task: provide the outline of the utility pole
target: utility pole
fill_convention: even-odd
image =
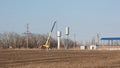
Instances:
[[[97,44],[100,45],[100,34],[97,34]]]
[[[74,48],[76,48],[76,34],[74,34]]]
[[[29,29],[29,24],[27,24],[26,29],[25,36],[26,34],[26,41],[27,47],[28,49],[29,40],[29,36],[28,35],[30,34]]]
[[[29,24],[27,24],[26,34],[27,32],[26,36],[27,35],[26,37],[27,43],[27,49],[28,47],[28,40],[29,42],[28,38],[29,28]]]

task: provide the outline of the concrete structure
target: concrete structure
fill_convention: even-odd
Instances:
[[[97,45],[90,45],[90,50],[96,50],[97,49]]]
[[[68,49],[68,41],[69,31],[69,27],[67,27],[65,28],[66,40],[66,49]]]
[[[81,46],[80,47],[81,50],[86,50],[87,48],[85,47],[88,47],[83,45]]]
[[[66,27],[65,32],[66,35],[69,35],[69,27]]]
[[[57,48],[60,49],[60,44],[61,32],[59,31],[57,31],[58,43],[58,44]]]

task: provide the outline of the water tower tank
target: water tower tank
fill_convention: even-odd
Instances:
[[[57,36],[60,37],[61,37],[61,32],[59,31],[57,31]]]
[[[65,32],[66,35],[69,35],[69,27],[66,27]]]

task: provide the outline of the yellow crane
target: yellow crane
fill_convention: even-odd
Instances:
[[[43,45],[44,47],[48,49],[49,47],[50,49],[49,41],[51,36],[56,23],[56,21],[55,21],[52,27],[51,32],[50,32],[46,41],[45,45]]]

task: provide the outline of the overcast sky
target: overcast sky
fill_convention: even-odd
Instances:
[[[44,34],[49,33],[52,25],[55,20],[57,20],[57,25],[53,33],[53,37],[54,35],[55,37],[56,29],[62,31],[62,37],[65,37],[65,27],[68,26],[70,27],[70,38],[74,39],[73,38],[75,33],[77,41],[83,41],[93,39],[91,38],[95,36],[100,33],[101,37],[120,37],[120,0],[0,0],[0,33],[7,32],[16,32],[20,34],[24,33],[25,31],[25,26],[28,22],[30,26],[30,31],[33,33],[37,33]]]

